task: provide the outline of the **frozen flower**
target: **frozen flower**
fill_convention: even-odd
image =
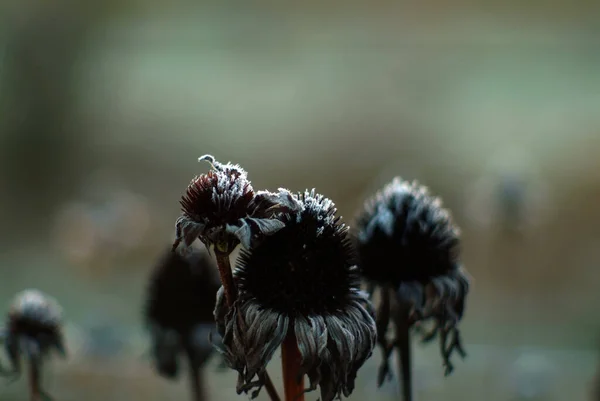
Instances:
[[[211,154],[199,157],[199,161],[206,161],[211,164],[212,170],[193,179],[189,185],[181,201],[183,214],[176,220],[176,234],[175,249],[182,241],[186,247],[198,238],[207,246],[214,245],[219,252],[229,254],[239,242],[247,249],[254,245],[257,239],[275,232],[283,227],[283,223],[272,216],[278,212],[292,212],[299,207],[292,194],[282,189],[277,193],[262,191],[255,192],[244,169],[238,165],[218,163]]]
[[[434,321],[434,329],[424,335],[424,340],[430,340],[440,333],[442,354],[447,375],[452,371],[450,356],[455,350],[464,355],[457,326],[464,313],[465,301],[469,288],[469,279],[458,258],[459,230],[454,224],[448,211],[442,207],[441,199],[430,195],[427,189],[416,182],[409,183],[397,178],[366,202],[364,208],[357,218],[357,229],[356,240],[361,272],[369,284],[371,294],[375,288],[380,288],[382,300],[378,308],[378,338],[384,352],[384,363],[380,372],[379,382],[380,386],[389,370],[388,359],[394,348],[401,343],[396,339],[389,344],[386,337],[390,319],[394,320],[397,326],[405,324],[409,327],[416,322],[420,328],[425,321]],[[393,305],[399,305],[409,311],[403,321],[393,309]]]
[[[2,336],[6,352],[12,366],[12,370],[2,370],[3,375],[11,375],[15,378],[19,378],[21,371],[21,358],[24,357],[30,365],[30,386],[34,396],[47,396],[40,387],[42,362],[48,356],[50,351],[54,350],[62,357],[66,356],[63,339],[62,328],[62,308],[54,299],[37,290],[30,289],[17,294],[10,308],[8,315],[7,324]]]
[[[357,371],[370,356],[376,343],[376,328],[370,303],[366,294],[360,291],[360,277],[355,262],[352,245],[347,236],[347,228],[336,215],[334,203],[313,191],[298,194],[295,198],[300,207],[297,212],[280,216],[284,227],[265,239],[251,251],[242,251],[235,272],[239,295],[231,310],[226,305],[223,288],[218,291],[215,315],[224,342],[219,348],[229,366],[239,372],[238,393],[262,386],[261,375],[276,350],[290,333],[294,336],[301,358],[301,365],[298,377],[308,376],[311,385],[306,391],[316,390],[319,385],[322,401],[329,401],[341,395],[348,396],[353,390]],[[256,375],[258,380],[252,381]]]
[[[178,375],[179,357],[182,353],[187,357],[191,367],[197,371],[211,354],[213,348],[208,340],[209,332],[215,328],[213,313],[216,293],[219,287],[219,283],[215,273],[214,263],[206,251],[196,249],[182,256],[168,249],[159,261],[151,276],[144,313],[144,317],[152,338],[152,352],[158,372],[164,377],[174,378]]]

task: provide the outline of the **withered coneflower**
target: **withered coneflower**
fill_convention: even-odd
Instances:
[[[239,165],[218,163],[212,155],[204,155],[198,160],[210,162],[213,170],[194,178],[188,186],[186,192],[181,201],[182,214],[176,221],[176,239],[173,245],[174,251],[182,241],[187,248],[198,238],[209,248],[213,246],[221,281],[227,304],[230,308],[238,297],[232,274],[229,257],[236,246],[240,243],[246,250],[254,247],[261,239],[282,229],[284,225],[276,216],[282,213],[296,212],[294,208],[298,205],[289,191],[281,188],[278,193],[263,191],[255,192],[244,169]],[[266,371],[264,371],[261,378],[272,400],[277,401],[279,397]]]
[[[219,285],[213,260],[204,249],[195,249],[182,255],[173,252],[169,249],[158,262],[151,276],[144,313],[144,317],[152,338],[152,352],[158,374],[170,379],[178,377],[180,355],[184,354],[188,361],[193,394],[196,400],[203,400],[203,389],[200,372],[202,366],[210,356],[213,348],[208,339],[210,333],[215,327],[213,312],[216,295]]]
[[[295,205],[292,200],[292,194],[284,190],[274,193],[266,191],[255,191],[247,177],[247,173],[241,166],[228,163],[223,165],[210,155],[204,155],[198,160],[210,162],[212,170],[193,179],[181,200],[182,214],[176,221],[176,234],[175,249],[182,241],[187,247],[198,238],[207,246],[215,245],[215,252],[229,254],[240,243],[248,250],[262,236],[271,234],[282,228],[283,224],[277,219],[272,218],[273,214],[280,211],[287,211]]]
[[[360,290],[360,277],[355,261],[352,245],[347,236],[347,228],[336,215],[334,203],[313,191],[295,195],[297,213],[284,214],[280,217],[285,226],[250,251],[242,251],[235,272],[239,295],[232,308],[228,310],[222,287],[218,292],[215,318],[224,343],[218,348],[230,367],[239,372],[238,393],[258,387],[251,396],[256,397],[262,385],[261,376],[277,348],[282,345],[282,359],[286,400],[303,399],[303,393],[320,388],[322,401],[329,401],[341,395],[348,396],[353,390],[357,371],[370,356],[376,343],[376,329],[372,308],[367,295]],[[304,375],[308,376],[311,385],[305,391],[303,382]]]
[[[371,296],[376,288],[380,289],[381,300],[377,310],[378,342],[383,350],[383,361],[378,380],[380,386],[389,374],[389,358],[394,348],[399,348],[400,365],[404,399],[412,400],[412,388],[409,329],[416,323],[420,325],[429,320],[434,320],[434,329],[424,335],[423,340],[428,341],[440,333],[441,349],[446,376],[453,370],[450,357],[454,350],[464,356],[457,325],[463,316],[466,297],[469,289],[469,279],[458,258],[459,230],[454,224],[448,211],[442,207],[441,199],[430,195],[427,188],[415,182],[410,183],[397,178],[366,202],[357,219],[356,242],[361,272],[368,283]],[[395,324],[396,337],[391,343],[386,339],[390,318]]]
[[[62,328],[62,308],[54,299],[37,290],[30,289],[21,292],[15,296],[9,311],[6,326],[3,330],[2,337],[6,352],[12,365],[12,370],[1,369],[4,376],[11,376],[15,379],[19,377],[21,372],[21,358],[25,358],[28,362],[30,395],[32,401],[37,401],[50,398],[41,387],[41,370],[44,359],[48,357],[51,350],[55,350],[63,359],[66,355],[63,339]]]

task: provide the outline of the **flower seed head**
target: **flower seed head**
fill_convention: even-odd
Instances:
[[[418,330],[425,321],[434,320],[433,330],[423,333],[423,341],[428,342],[439,334],[446,375],[454,369],[449,359],[453,352],[465,355],[458,327],[464,313],[466,299],[469,289],[469,277],[458,260],[459,230],[453,223],[449,212],[442,207],[441,200],[430,195],[427,189],[416,182],[410,183],[397,178],[368,201],[357,219],[357,230],[356,241],[362,275],[370,282],[372,289],[380,287],[382,301],[378,307],[379,329],[378,336],[385,355],[378,378],[380,386],[389,371],[389,352],[400,342],[388,344],[386,336],[390,319],[395,322],[398,330],[405,330],[416,322]],[[398,305],[408,306],[409,316],[391,315],[390,297],[392,292]],[[403,381],[409,379],[404,376]]]
[[[294,331],[302,358],[302,375],[307,374],[311,382],[310,391],[320,386],[322,399],[328,401],[341,394],[348,395],[352,392],[357,371],[371,354],[376,341],[376,329],[371,306],[366,296],[359,288],[359,274],[354,262],[353,248],[347,237],[347,228],[335,214],[336,210],[332,201],[312,191],[299,194],[295,198],[300,206],[298,212],[282,216],[283,228],[265,239],[251,251],[242,251],[235,273],[240,296],[228,314],[222,289],[218,292],[215,314],[223,339],[221,350],[229,366],[240,372],[241,384],[237,391],[245,391],[252,386],[254,376],[263,372],[272,356],[290,330]]]
[[[336,209],[330,200],[313,193],[305,193],[298,196],[305,206],[302,212],[297,215],[288,215],[283,218],[285,226],[278,235],[265,239],[265,246],[260,246],[252,251],[243,251],[238,262],[236,273],[240,290],[255,298],[261,305],[289,315],[333,312],[344,305],[352,288],[358,287],[359,277],[356,270],[352,245],[347,238],[347,227],[343,224],[338,223],[339,217],[335,217]]]
[[[298,205],[290,201],[291,194],[281,191],[277,194],[264,191],[255,192],[244,169],[238,165],[218,163],[212,155],[206,155],[199,158],[199,161],[206,161],[211,164],[212,170],[193,179],[189,185],[181,201],[182,215],[176,222],[176,240],[174,248],[182,241],[188,247],[197,237],[207,246],[215,244],[220,252],[229,254],[240,241],[244,247],[250,248],[256,239],[264,235],[270,235],[284,226],[280,221],[272,217],[276,212],[290,211]]]
[[[178,366],[178,356],[183,350],[202,363],[207,359],[212,349],[207,334],[202,338],[196,338],[202,327],[214,328],[213,312],[216,294],[219,284],[213,261],[205,250],[193,250],[183,255],[173,252],[169,249],[158,262],[151,276],[144,313],[144,317],[151,334],[153,343],[153,355],[156,361],[158,371],[164,376],[171,378],[177,376]]]
[[[357,219],[357,245],[362,273],[366,279],[381,283],[390,283],[397,287],[402,281],[425,281],[432,277],[442,275],[457,268],[459,237],[459,230],[453,223],[449,212],[443,208],[440,198],[431,196],[426,187],[420,186],[417,182],[409,183],[397,178],[366,202],[363,210]]]

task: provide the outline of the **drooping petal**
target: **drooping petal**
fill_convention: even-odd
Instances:
[[[302,210],[302,205],[294,195],[288,190],[283,188],[279,188],[277,193],[273,193],[268,191],[260,191],[256,193],[254,200],[254,210],[251,216],[254,217],[265,217],[273,215],[273,213],[282,213],[293,214]]]
[[[244,249],[250,249],[252,240],[252,229],[246,220],[247,219],[241,219],[234,225],[229,223],[226,227],[226,232],[232,235],[237,238]]]
[[[328,349],[331,356],[331,360],[329,366],[334,383],[338,393],[342,392],[345,388],[347,378],[351,369],[353,358],[356,352],[356,345],[354,336],[345,326],[344,321],[337,316],[326,316],[325,320],[327,327],[329,336]]]
[[[285,224],[281,221],[277,219],[273,218],[248,218],[244,220],[249,222],[251,226],[261,234],[264,235],[271,235],[285,227]]]
[[[347,327],[354,337],[356,346],[348,375],[346,379],[345,394],[347,396],[354,390],[354,383],[358,370],[371,355],[377,341],[377,329],[373,314],[368,311],[362,304],[361,300],[355,300],[345,310],[346,315],[343,320],[347,322]]]
[[[224,286],[220,286],[217,292],[214,312],[214,316],[217,328],[217,332],[219,333],[221,337],[224,337],[226,329],[226,324],[225,319],[229,311],[229,308],[227,304],[224,290]]]
[[[250,381],[254,376],[263,372],[274,353],[283,341],[287,333],[289,324],[289,317],[268,309],[262,309],[259,304],[252,302],[246,302],[240,309],[240,314],[244,320],[246,326],[244,342],[246,345],[245,353],[246,371],[246,382]]]
[[[175,228],[175,234],[176,238],[172,249],[176,249],[179,244],[183,241],[185,248],[190,247],[192,243],[202,235],[206,227],[202,222],[196,221],[193,220],[182,214],[176,221]]]
[[[214,329],[214,325],[210,324],[197,324],[192,330],[189,340],[189,346],[193,356],[194,362],[199,366],[203,364],[210,356],[213,348],[209,340],[210,335]]]
[[[290,322],[290,318],[267,308],[263,308],[252,298],[239,297],[231,309],[227,309],[224,293],[222,287],[217,294],[217,303],[214,312],[218,330],[222,335],[222,345],[213,344],[223,356],[228,367],[238,371],[238,382],[237,389],[238,393],[247,392],[252,389],[257,388],[252,394],[252,399],[256,396],[263,384],[263,374],[268,363],[277,349],[281,344],[287,333]],[[258,380],[252,380],[258,375]]]
[[[372,307],[367,298],[367,294],[355,288],[351,293],[345,307],[334,314],[330,314],[323,316],[315,315],[306,317],[297,316],[294,321],[294,327],[300,353],[302,357],[302,369],[300,374],[309,376],[310,386],[306,391],[316,390],[317,384],[320,388],[322,401],[330,401],[342,394],[347,397],[352,393],[358,370],[371,355],[377,341],[377,330]]]
[[[298,376],[303,376],[308,373],[310,384],[310,390],[315,390],[319,380],[318,373],[318,368],[320,364],[327,346],[328,334],[326,325],[323,317],[319,316],[314,316],[306,318],[300,315],[294,321],[294,329],[298,347],[300,353],[302,358],[301,370]]]
[[[423,306],[424,302],[424,291],[423,286],[420,282],[414,281],[407,282],[402,282],[399,286],[396,292],[396,295],[398,302],[407,304],[412,305],[413,309],[419,310]]]
[[[256,240],[268,235],[271,235],[283,228],[286,225],[281,221],[275,218],[253,218],[249,217],[249,218],[240,219],[239,225],[235,226],[231,225],[227,225],[227,231],[230,232],[237,237],[243,247],[248,250],[252,249],[255,246]]]
[[[225,363],[228,367],[237,371],[240,376],[243,375],[245,366],[243,337],[243,333],[240,333],[240,329],[236,322],[238,300],[230,310],[225,299],[223,287],[221,287],[217,293],[217,300],[214,313],[218,331],[222,338],[221,343],[213,343],[214,348],[222,355]]]

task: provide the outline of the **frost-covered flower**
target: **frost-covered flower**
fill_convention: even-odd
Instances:
[[[356,240],[361,272],[369,284],[371,294],[376,287],[382,291],[382,301],[378,309],[379,344],[384,348],[384,361],[379,380],[381,384],[389,369],[387,360],[397,342],[387,343],[386,336],[391,313],[390,292],[399,304],[409,305],[410,315],[408,324],[421,327],[426,320],[434,320],[434,329],[422,338],[427,342],[439,333],[442,341],[443,357],[447,375],[452,371],[452,365],[449,359],[454,350],[464,355],[457,326],[463,315],[466,297],[469,289],[469,279],[458,258],[459,230],[453,223],[449,212],[443,208],[441,200],[430,195],[426,187],[396,178],[368,201],[356,221]]]
[[[176,234],[175,249],[182,241],[187,247],[198,238],[207,246],[216,245],[219,252],[229,254],[240,243],[247,249],[254,245],[257,239],[275,232],[283,227],[283,223],[272,216],[279,212],[292,212],[295,205],[292,194],[282,189],[277,193],[262,191],[255,192],[245,170],[241,167],[230,163],[224,164],[217,162],[211,154],[199,157],[199,161],[206,161],[211,164],[212,170],[193,179],[181,200],[182,214],[176,221]]]
[[[215,273],[214,262],[205,250],[196,249],[182,256],[169,249],[159,261],[151,275],[144,312],[144,318],[152,338],[152,352],[157,371],[164,377],[175,378],[179,370],[179,355],[185,354],[193,369],[198,369],[210,356],[213,348],[208,339],[210,331],[215,329],[213,313],[216,293],[220,285]]]
[[[215,316],[224,343],[219,348],[229,366],[239,372],[238,393],[262,386],[261,375],[276,350],[292,329],[302,359],[299,377],[307,375],[310,381],[309,391],[320,388],[322,401],[329,401],[342,394],[347,397],[353,390],[357,371],[370,356],[376,343],[376,330],[372,308],[366,294],[360,290],[360,279],[351,242],[347,238],[347,228],[335,215],[336,209],[332,201],[313,191],[298,194],[295,198],[299,212],[280,216],[285,227],[263,240],[253,251],[242,251],[235,272],[239,295],[231,310],[227,307],[222,287],[218,292]],[[252,381],[256,375],[260,379]]]
[[[31,366],[34,373],[30,378],[32,387],[42,395],[47,396],[40,388],[41,365],[52,349],[62,357],[66,356],[64,345],[62,329],[63,318],[61,306],[52,298],[37,290],[29,289],[17,294],[11,305],[6,326],[2,334],[5,349],[12,366],[11,370],[2,369],[2,374],[18,378],[21,372],[21,357],[25,358]]]

